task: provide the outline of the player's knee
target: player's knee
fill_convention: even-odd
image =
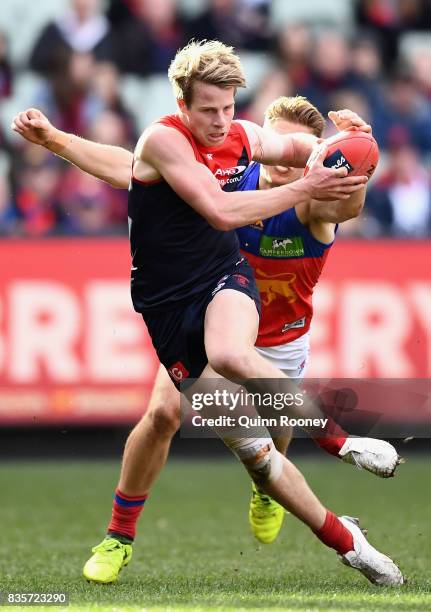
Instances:
[[[277,451],[271,438],[251,438],[249,439],[239,439],[232,441],[225,441],[245,467],[253,480],[257,486],[263,486],[268,483],[276,481],[280,476],[283,468],[283,456]]]
[[[162,401],[157,403],[149,409],[149,413],[148,416],[151,420],[152,427],[158,435],[172,435],[179,429],[180,423],[180,405],[176,402]]]
[[[249,374],[252,368],[252,355],[250,350],[240,348],[224,347],[220,347],[216,350],[213,350],[208,356],[209,364],[217,373],[226,378],[250,378]]]
[[[274,482],[280,477],[282,470],[282,456],[271,442],[260,450],[252,457],[247,461],[243,462],[249,474],[257,486],[263,486],[269,483]]]

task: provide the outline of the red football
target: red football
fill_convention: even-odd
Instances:
[[[324,144],[328,147],[328,152],[323,164],[326,167],[339,168],[344,166],[348,169],[348,173],[353,176],[366,175],[370,178],[376,168],[379,158],[379,151],[377,143],[371,134],[367,133],[354,130],[356,131],[343,131],[339,132],[333,136],[324,140]],[[306,165],[305,174],[309,171],[321,147],[317,147],[312,153]]]

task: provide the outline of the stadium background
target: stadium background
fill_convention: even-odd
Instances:
[[[236,46],[243,60],[250,87],[238,93],[237,116],[261,122],[265,106],[278,95],[305,94],[326,114],[329,109],[350,108],[372,123],[383,157],[368,192],[366,207],[361,217],[342,225],[316,294],[309,376],[415,378],[431,375],[430,267],[431,191],[430,174],[431,126],[431,10],[428,2],[336,0],[304,3],[258,0],[167,0],[151,1],[45,0],[38,4],[25,0],[3,1],[0,17],[0,146],[0,421],[9,425],[132,424],[142,413],[157,365],[144,328],[131,308],[128,289],[127,194],[83,174],[50,153],[16,136],[9,128],[13,114],[30,106],[41,108],[57,127],[103,142],[132,148],[142,128],[158,116],[176,110],[165,71],[176,49],[192,37],[214,37]]]
[[[342,225],[315,296],[310,377],[348,377],[429,378],[431,370],[431,174],[431,7],[427,0],[306,0],[154,0],[2,0],[0,12],[0,446],[2,485],[9,493],[2,517],[18,540],[30,529],[42,539],[47,535],[34,525],[47,510],[45,495],[53,483],[60,505],[79,508],[84,499],[96,508],[84,543],[73,561],[76,572],[89,545],[95,544],[107,514],[118,466],[47,464],[43,469],[9,461],[31,457],[119,457],[127,432],[144,410],[157,364],[141,319],[132,311],[128,281],[130,262],[127,235],[127,194],[87,177],[41,148],[26,143],[9,130],[12,116],[30,106],[42,109],[57,127],[103,142],[132,148],[141,130],[157,116],[176,110],[165,72],[176,49],[191,38],[217,38],[238,48],[250,86],[237,94],[237,116],[261,123],[264,107],[278,95],[304,94],[324,112],[349,107],[371,122],[383,156],[368,191],[366,207],[361,217]],[[410,463],[409,483],[387,500],[393,506],[418,491],[413,507],[422,509],[429,500],[420,484],[429,467],[427,454],[420,464]],[[214,441],[176,440],[173,454],[210,451],[226,459],[226,452]],[[310,478],[317,488],[324,477],[310,443],[295,441],[292,452],[311,454]],[[376,495],[382,485],[360,477],[362,499]],[[220,481],[235,496],[237,472],[234,479],[223,463]],[[162,480],[162,495],[183,473],[174,462],[171,480]],[[427,449],[428,440],[406,445],[404,455]],[[30,528],[24,510],[31,498],[35,510]],[[207,478],[203,469],[192,477],[205,486]],[[424,432],[431,423],[431,409],[423,415]],[[70,493],[78,484],[84,489],[80,500]],[[210,513],[211,498],[204,495],[200,500]],[[343,478],[354,480],[348,469]],[[406,404],[405,420],[411,416]]]

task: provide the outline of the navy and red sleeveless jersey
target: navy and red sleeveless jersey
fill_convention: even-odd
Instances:
[[[241,249],[247,257],[254,271],[261,298],[262,310],[258,338],[255,345],[264,347],[281,345],[294,340],[308,331],[313,313],[312,295],[332,244],[324,244],[318,241],[298,219],[294,207],[267,220],[257,222],[237,230]],[[251,163],[237,188],[242,191],[258,189],[260,164]]]
[[[224,273],[232,267],[240,257],[239,244],[235,231],[224,232],[215,229],[189,205],[179,197],[164,179],[144,183],[132,177],[129,191],[128,210],[132,259],[131,290],[134,307],[137,312],[170,310],[182,303],[188,303],[198,294],[213,286]],[[234,191],[251,160],[250,144],[241,124],[233,122],[227,138],[221,146],[205,147],[196,142],[192,134],[176,114],[161,118],[156,122],[177,130],[184,135],[192,147],[197,161],[207,166],[218,180],[223,190]]]

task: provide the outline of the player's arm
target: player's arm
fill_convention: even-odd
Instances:
[[[29,109],[15,116],[12,122],[11,128],[29,141],[42,146],[65,159],[87,173],[105,181],[118,188],[128,188],[132,169],[133,154],[129,151],[120,147],[101,144],[81,138],[77,136],[60,131],[51,124],[45,115],[36,109]]]
[[[333,223],[340,223],[359,216],[364,206],[366,193],[366,186],[351,195],[348,199],[329,202],[324,202],[316,200],[312,200],[309,206],[309,215],[310,221],[317,221]]]
[[[221,190],[218,182],[206,166],[196,161],[191,146],[183,136],[175,130],[162,126],[154,126],[139,140],[135,155],[135,172],[138,179],[143,168],[151,168],[166,180],[177,194],[217,229],[226,230],[234,229],[277,214],[302,202],[306,203],[318,196],[330,200],[347,198],[367,181],[367,177],[347,177],[345,167],[337,170],[324,167],[322,162],[326,154],[324,146],[317,161],[306,177],[291,184],[269,190],[238,192],[225,192]]]
[[[304,168],[313,148],[319,139],[315,136],[307,133],[297,133],[282,135],[271,130],[267,130],[252,122],[240,120],[239,122],[246,132],[250,145],[253,160],[267,165],[285,165],[289,167],[300,167]]]

